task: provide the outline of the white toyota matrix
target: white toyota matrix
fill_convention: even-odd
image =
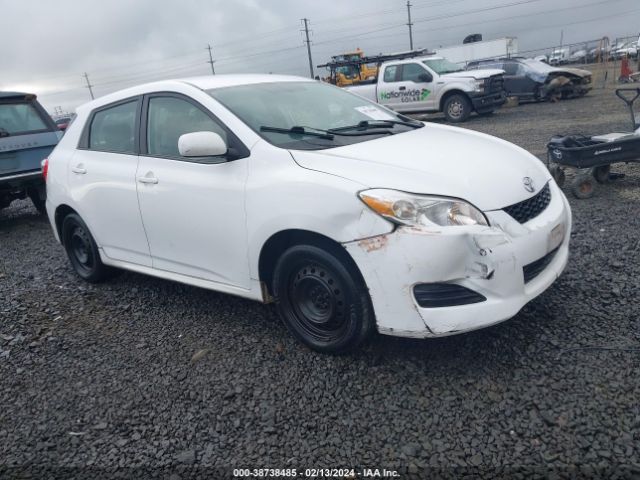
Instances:
[[[121,268],[265,302],[274,302],[290,332],[314,350],[339,353],[360,345],[372,332],[418,338],[455,334],[491,325],[514,316],[525,304],[549,287],[562,272],[568,260],[571,217],[568,202],[541,162],[523,149],[500,139],[467,130],[416,121],[333,86],[302,78],[271,75],[223,75],[149,83],[103,97],[79,108],[75,120],[42,168],[47,181],[47,211],[55,236],[62,244],[76,273],[89,282],[100,282]]]

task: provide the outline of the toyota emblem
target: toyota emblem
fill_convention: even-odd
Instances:
[[[523,180],[524,187],[528,192],[533,193],[535,189],[533,181],[530,177],[524,177]]]

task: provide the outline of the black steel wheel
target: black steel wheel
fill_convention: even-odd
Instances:
[[[559,166],[554,164],[550,164],[548,168],[550,173],[554,179],[558,186],[562,188],[565,182],[565,173],[563,169]]]
[[[88,228],[79,215],[73,213],[66,216],[63,221],[61,235],[62,233],[62,241],[68,257],[74,269],[79,276],[88,282],[95,283],[102,281],[112,276],[113,270],[103,264],[100,258],[98,248]]]
[[[581,173],[576,175],[571,185],[571,190],[574,196],[579,199],[586,199],[592,197],[595,191],[597,185],[595,180],[593,176],[589,173]]]
[[[447,121],[454,123],[464,122],[470,116],[472,107],[471,103],[466,95],[462,94],[453,94],[446,99],[443,106],[443,110]]]
[[[289,248],[277,262],[273,279],[273,288],[279,313],[286,325],[293,335],[312,349],[327,353],[339,353],[353,349],[362,343],[373,331],[375,323],[368,293],[358,272],[348,266],[333,253],[311,245],[300,245]]]
[[[598,166],[593,169],[593,176],[597,182],[601,184],[608,183],[610,179],[610,165],[605,165],[603,166]]]

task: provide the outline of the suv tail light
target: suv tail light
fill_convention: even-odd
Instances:
[[[49,164],[49,160],[48,158],[44,158],[46,159],[42,160],[41,165],[42,175],[45,182],[47,181],[48,170]]]

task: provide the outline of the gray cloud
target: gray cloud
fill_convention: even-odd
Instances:
[[[405,0],[342,0],[338,2],[318,2],[294,0],[236,0],[232,2],[216,0],[112,0],[108,2],[94,0],[22,1],[0,0],[0,89],[18,88],[36,93],[48,109],[58,105],[69,110],[90,98],[81,75],[88,71],[97,96],[135,84],[162,78],[209,74],[207,43],[213,44],[217,73],[248,72],[269,72],[308,75],[308,61],[302,41],[300,18],[311,19],[314,65],[327,61],[331,55],[359,47],[369,53],[388,52],[408,49]],[[565,44],[607,36],[612,37],[637,34],[640,27],[640,6],[636,0],[541,0],[480,12],[479,9],[517,3],[522,0],[413,0],[414,45],[429,48],[460,43],[465,34],[479,32],[487,39],[509,36],[518,36],[521,51],[553,46],[559,43],[562,29]]]

